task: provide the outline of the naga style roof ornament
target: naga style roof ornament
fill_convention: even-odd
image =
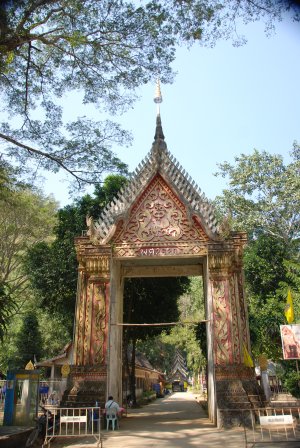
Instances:
[[[168,150],[164,138],[159,107],[162,100],[159,80],[157,80],[154,101],[158,106],[157,113],[155,135],[151,150],[141,162],[132,174],[128,183],[121,189],[112,202],[107,205],[96,223],[92,218],[87,218],[88,229],[87,233],[95,243],[102,244],[107,244],[112,237],[116,229],[117,222],[121,219],[126,221],[129,215],[131,207],[147,186],[156,174],[160,174],[174,190],[188,209],[190,216],[197,216],[200,220],[202,225],[208,236],[214,240],[219,240],[219,228],[215,217],[215,213],[212,205],[189,175],[183,168],[175,158]]]

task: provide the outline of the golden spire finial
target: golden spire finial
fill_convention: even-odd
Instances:
[[[160,102],[161,104],[163,100],[162,98],[160,86],[160,79],[158,78],[156,82],[156,86],[155,91],[154,101],[157,105],[157,114],[160,115]]]

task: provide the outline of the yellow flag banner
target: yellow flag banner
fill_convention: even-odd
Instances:
[[[243,342],[243,352],[244,362],[245,366],[250,367],[254,367],[254,364],[252,359],[247,349],[245,344]]]
[[[294,310],[292,297],[290,289],[288,291],[287,298],[287,302],[285,308],[285,316],[288,323],[289,324],[291,324],[294,320]]]

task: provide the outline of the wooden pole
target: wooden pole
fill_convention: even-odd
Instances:
[[[204,321],[194,322],[178,322],[158,323],[114,323],[116,324],[112,323],[111,325],[122,326],[166,326],[185,325],[197,325],[200,323],[204,322],[208,322],[210,320],[202,320]]]

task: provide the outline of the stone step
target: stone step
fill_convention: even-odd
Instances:
[[[280,394],[273,395],[272,397],[272,401],[282,401],[295,402],[300,401],[296,399],[298,398],[293,397],[291,394],[278,393]]]

